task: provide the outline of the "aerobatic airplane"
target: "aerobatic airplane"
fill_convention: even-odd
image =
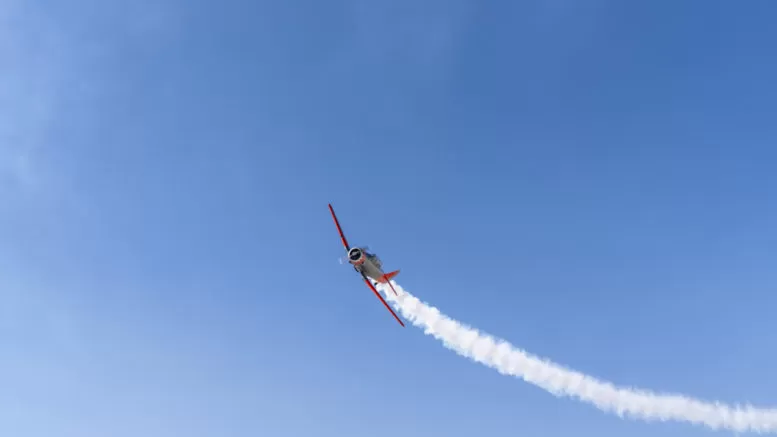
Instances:
[[[388,283],[395,295],[397,294],[390,280],[398,274],[399,270],[387,273],[384,273],[382,269],[382,263],[377,255],[369,253],[366,247],[351,247],[348,243],[333,209],[330,203],[329,208],[347,254],[348,261],[358,273],[360,273],[367,285],[400,324],[404,328],[404,324],[379,293],[375,287],[379,283]]]

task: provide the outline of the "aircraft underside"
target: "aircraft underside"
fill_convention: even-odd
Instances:
[[[363,273],[368,277],[373,280],[373,283],[377,282],[377,281],[383,274],[383,272],[373,264],[372,264],[370,260],[366,260],[363,264],[354,267],[358,272]]]

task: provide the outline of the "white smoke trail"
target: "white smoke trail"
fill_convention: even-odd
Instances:
[[[507,375],[518,377],[555,395],[572,397],[593,405],[603,411],[616,413],[619,417],[628,417],[649,421],[680,421],[705,426],[714,430],[726,429],[737,432],[777,433],[777,409],[761,409],[750,406],[734,407],[717,402],[711,403],[676,394],[660,394],[638,389],[616,386],[532,355],[508,343],[460,323],[440,313],[438,309],[425,304],[392,281],[397,293],[396,297],[385,284],[379,284],[379,289],[393,306],[410,322],[442,342],[447,348]]]

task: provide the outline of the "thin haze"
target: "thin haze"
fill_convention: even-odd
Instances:
[[[757,406],[777,405],[774,361],[777,213],[775,100],[775,6],[770,2],[615,2],[333,1],[293,0],[281,2],[152,0],[132,2],[87,0],[38,2],[0,0],[0,435],[17,437],[168,436],[426,436],[517,435],[621,437],[711,435],[709,430],[683,423],[622,420],[586,404],[564,399],[456,356],[414,329],[401,329],[349,267],[337,264],[343,251],[325,204],[332,202],[351,243],[370,245],[408,290],[454,317],[528,351],[614,384]]]

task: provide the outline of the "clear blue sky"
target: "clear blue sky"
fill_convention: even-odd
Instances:
[[[389,269],[402,268],[398,283],[449,315],[555,361],[613,382],[727,401],[775,405],[777,217],[777,69],[773,2],[616,2],[334,1],[292,0],[275,2],[151,0],[123,3],[99,0],[28,2],[8,0],[0,5],[0,433],[15,437],[300,436],[695,436],[709,433],[686,425],[631,423],[544,392],[456,356],[414,328],[401,329],[348,266],[336,263],[343,251],[325,204],[332,202],[352,243],[370,245]]]

